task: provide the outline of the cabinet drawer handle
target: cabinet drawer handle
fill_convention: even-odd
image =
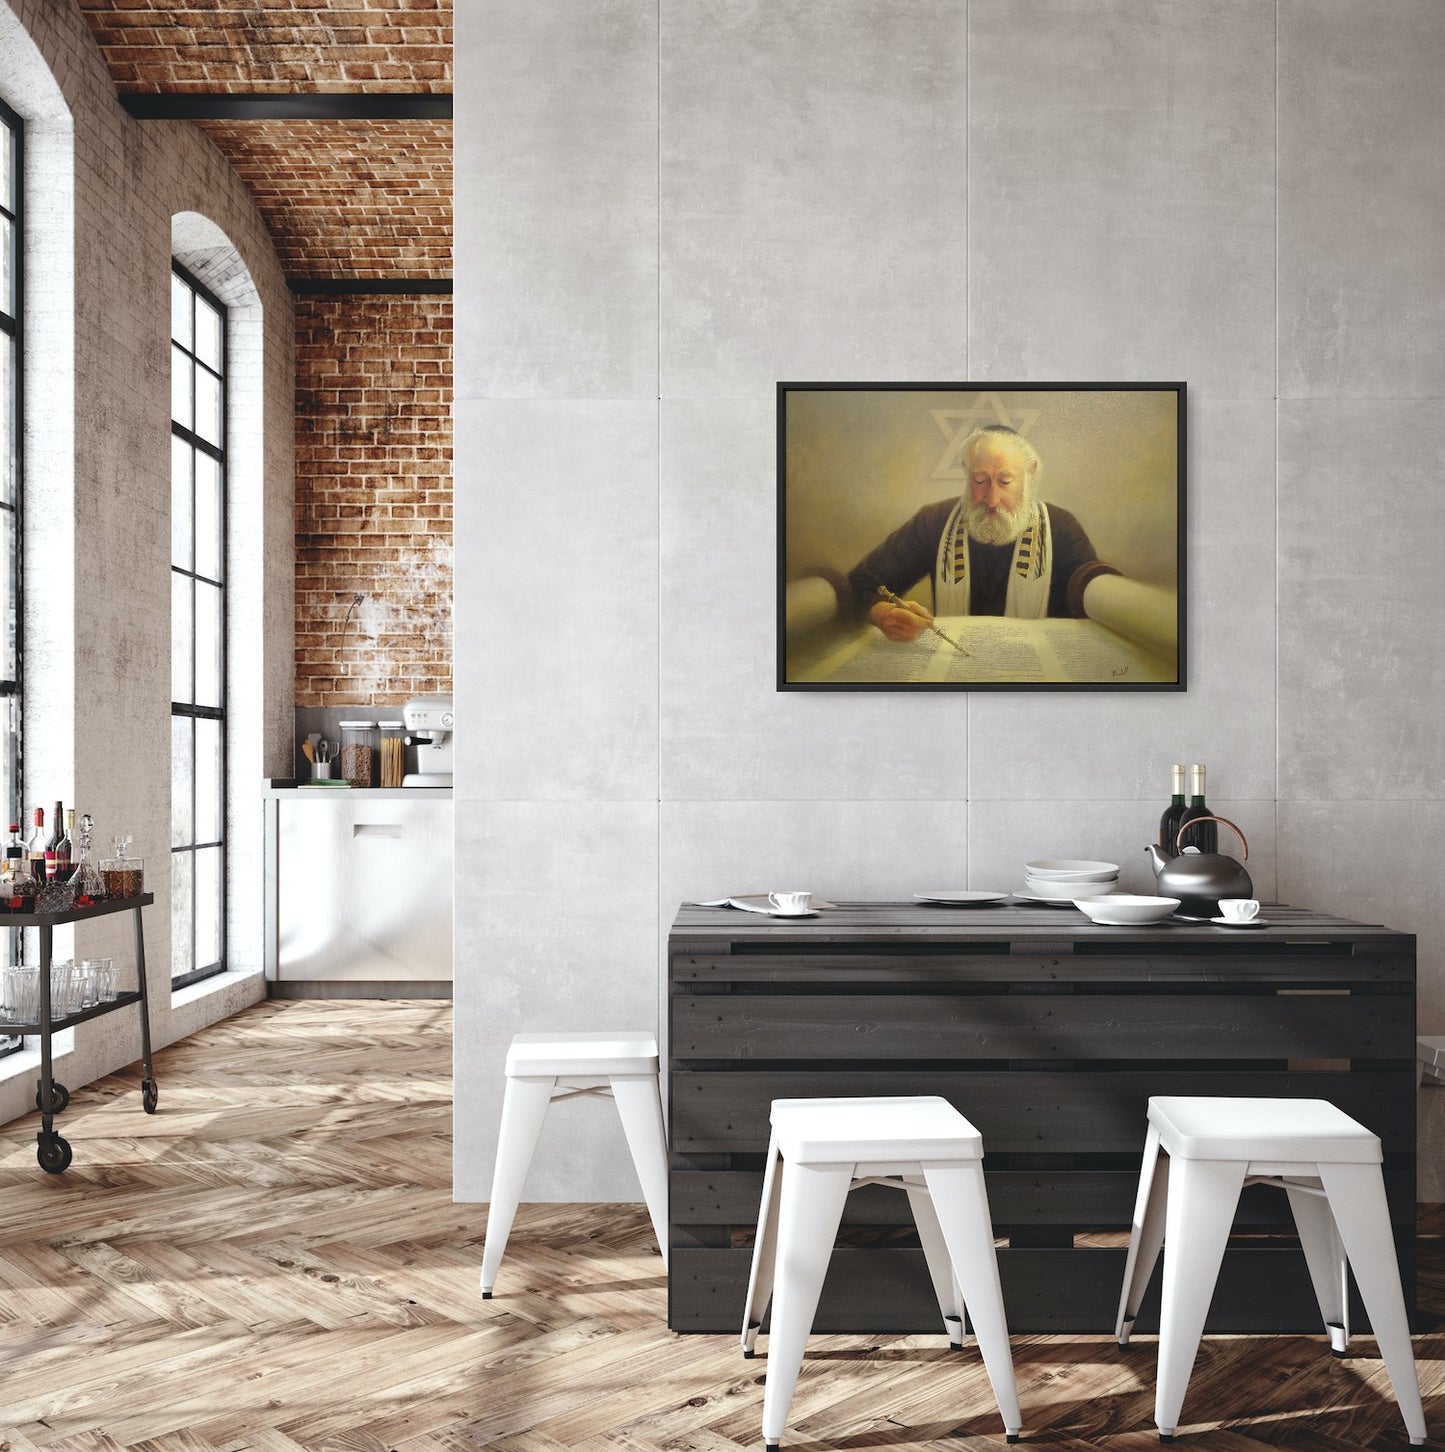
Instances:
[[[353,838],[367,837],[400,839],[402,835],[402,828],[400,824],[375,823],[371,824],[355,823],[353,827]]]

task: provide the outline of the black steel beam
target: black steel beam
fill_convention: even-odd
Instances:
[[[337,278],[293,278],[287,278],[289,289],[296,295],[316,295],[337,297],[375,295],[452,295],[453,283],[451,278],[393,278],[377,279],[341,277]]]
[[[124,108],[136,120],[320,120],[324,121],[451,120],[453,116],[453,95],[434,93],[311,93],[307,94],[155,93],[127,93],[119,97]]]

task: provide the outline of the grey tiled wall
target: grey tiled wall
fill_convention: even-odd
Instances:
[[[1117,856],[1137,885],[1171,761],[1207,760],[1213,796],[1249,831],[1258,890],[1421,933],[1422,1026],[1445,1030],[1445,914],[1429,863],[1442,833],[1439,536],[1445,293],[1436,274],[1445,204],[1444,8],[1432,0],[1089,0],[721,0],[703,7],[681,0],[509,1],[458,14],[457,691],[471,728],[458,750],[457,1196],[487,1197],[506,1039],[516,1029],[658,1022],[663,934],[680,898],[783,885],[865,896],[962,885],[1013,887],[1021,859],[1039,853]],[[775,381],[844,379],[1185,380],[1189,383],[1189,692],[1171,695],[779,695],[773,689]],[[557,1200],[636,1197],[616,1126],[573,1105],[546,1132],[528,1194]]]

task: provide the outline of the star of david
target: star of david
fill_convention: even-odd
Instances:
[[[1015,408],[1011,410],[999,393],[979,393],[969,407],[956,409],[934,409],[929,412],[946,440],[946,445],[930,477],[943,480],[963,480],[966,476],[961,457],[963,444],[976,427],[999,423],[1011,428],[1026,438],[1039,418],[1041,410]]]

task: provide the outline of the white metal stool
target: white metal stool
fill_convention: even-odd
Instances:
[[[780,1441],[848,1191],[857,1185],[880,1184],[907,1191],[950,1343],[961,1346],[965,1302],[1010,1443],[1018,1440],[1021,1422],[982,1166],[982,1135],[943,1098],[929,1096],[774,1100],[771,1107],[772,1129],[742,1331],[743,1353],[750,1358],[771,1297],[772,1312],[763,1413],[764,1442],[775,1452]]]
[[[1204,1097],[1150,1097],[1149,1122],[1116,1327],[1116,1340],[1125,1347],[1162,1244],[1164,1265],[1155,1415],[1161,1441],[1172,1442],[1240,1193],[1246,1184],[1267,1183],[1285,1189],[1334,1355],[1343,1356],[1348,1342],[1348,1269],[1352,1267],[1413,1446],[1424,1443],[1426,1430],[1381,1169],[1382,1151],[1378,1137],[1327,1101]]]
[[[548,1105],[554,1100],[584,1096],[611,1097],[616,1105],[665,1264],[668,1260],[667,1209],[668,1160],[660,1097],[658,1045],[650,1032],[518,1034],[511,1041],[506,1060],[506,1082],[501,1126],[485,1235],[480,1282],[484,1299],[490,1298]]]

